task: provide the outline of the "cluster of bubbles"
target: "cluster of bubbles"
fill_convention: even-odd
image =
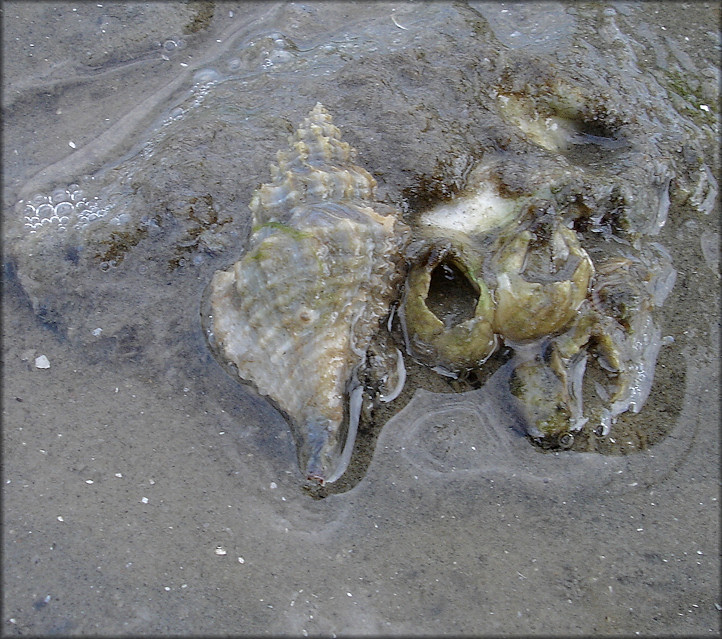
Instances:
[[[265,57],[262,65],[266,70],[276,65],[282,64],[290,61],[295,57],[293,52],[289,50],[291,47],[290,43],[283,34],[276,32],[271,32],[266,37],[271,41],[270,47],[264,51]]]
[[[38,193],[28,200],[20,200],[18,206],[25,220],[24,227],[32,234],[48,227],[56,231],[65,232],[71,227],[82,231],[88,224],[106,216],[111,207],[102,205],[97,197],[88,198],[78,184],[71,184],[66,187],[55,188],[50,195]],[[223,78],[215,69],[208,68],[196,72],[192,89],[192,102],[185,107],[179,105],[172,109],[161,126],[164,127],[182,118],[188,110],[200,106],[214,85]],[[145,144],[142,152],[146,158],[153,154],[154,148],[152,140]],[[125,222],[127,214],[113,218],[111,222],[119,225]]]
[[[70,227],[77,229],[83,229],[90,223],[105,216],[109,208],[99,206],[97,198],[89,199],[76,183],[65,187],[56,188],[50,195],[37,194],[27,201],[19,202],[25,221],[24,225],[32,234],[46,227],[51,227],[60,232],[64,232]]]
[[[162,129],[182,119],[191,110],[200,106],[214,86],[223,80],[223,76],[212,68],[205,68],[196,72],[193,77],[193,84],[190,91],[191,97],[191,101],[171,108],[164,120],[161,122],[160,127]],[[143,146],[142,152],[144,157],[148,158],[152,156],[155,149],[155,145],[152,139]]]
[[[99,202],[98,197],[88,197],[78,184],[71,184],[66,187],[58,187],[49,194],[36,194],[28,200],[20,200],[18,207],[24,217],[24,227],[32,234],[46,229],[55,231],[64,232],[71,228],[83,230],[91,223],[106,216],[112,207]],[[182,119],[191,110],[200,106],[215,85],[231,77],[211,67],[206,67],[196,71],[193,76],[189,99],[170,109],[160,128],[168,126]],[[252,41],[244,46],[262,46],[263,59],[262,68],[267,69],[291,60],[294,56],[291,45],[282,34],[273,32],[256,42]],[[182,39],[172,39],[162,43],[155,43],[166,53],[170,53],[186,45]],[[232,74],[242,71],[243,63],[240,57],[234,57],[226,63],[227,71]],[[146,157],[151,156],[156,148],[152,139],[143,145],[141,152]],[[122,215],[109,221],[113,224],[124,224]]]

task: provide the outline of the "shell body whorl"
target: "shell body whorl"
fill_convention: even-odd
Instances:
[[[227,270],[216,272],[210,285],[214,336],[223,356],[237,367],[239,376],[275,402],[290,419],[296,439],[300,464],[307,477],[320,483],[337,479],[344,471],[350,456],[359,409],[358,373],[366,364],[366,352],[398,291],[403,272],[399,265],[408,230],[393,214],[381,214],[382,207],[373,201],[376,183],[370,174],[351,162],[356,152],[342,140],[328,113],[318,103],[290,140],[290,150],[278,152],[278,165],[272,168],[272,182],[258,188],[250,203],[255,225],[247,253]]]

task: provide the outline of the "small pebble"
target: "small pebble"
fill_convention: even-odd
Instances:
[[[35,358],[35,364],[36,368],[41,369],[46,369],[50,368],[50,363],[46,355],[41,355]]]

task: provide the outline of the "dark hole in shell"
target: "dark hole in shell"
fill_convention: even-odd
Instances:
[[[430,311],[443,322],[445,326],[449,328],[473,318],[479,297],[479,293],[476,287],[458,267],[450,260],[445,259],[440,262],[431,273],[431,279],[426,304]]]

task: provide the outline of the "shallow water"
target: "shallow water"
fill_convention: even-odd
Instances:
[[[212,273],[235,259],[249,232],[245,205],[289,131],[317,99],[323,101],[390,203],[412,202],[420,175],[454,178],[453,170],[437,168],[439,157],[471,154],[496,134],[476,129],[484,99],[459,98],[459,86],[483,92],[473,79],[447,81],[443,76],[467,73],[475,36],[489,48],[490,69],[506,46],[536,54],[570,55],[572,37],[586,44],[590,58],[607,55],[593,35],[600,24],[617,47],[640,53],[624,58],[635,73],[686,79],[690,92],[650,111],[662,120],[688,108],[668,137],[688,135],[685,154],[699,153],[716,172],[715,122],[699,104],[714,104],[717,16],[712,8],[695,4],[687,25],[669,19],[664,5],[615,5],[617,9],[527,5],[512,31],[504,5],[304,4],[222,5],[209,17],[154,4],[149,15],[130,5],[40,7],[6,2],[5,43],[23,42],[5,62],[5,222],[8,283],[4,300],[5,554],[3,623],[9,633],[283,633],[350,634],[711,633],[719,630],[718,497],[718,272],[709,235],[719,231],[713,189],[678,160],[669,215],[657,238],[671,251],[678,278],[660,319],[666,337],[650,401],[634,422],[667,435],[647,450],[624,456],[572,452],[541,454],[520,436],[498,389],[508,371],[502,365],[482,388],[460,395],[420,389],[390,407],[364,477],[347,492],[312,501],[300,486],[293,443],[284,419],[264,400],[234,382],[217,364],[206,347],[198,315],[203,289]],[[109,224],[75,229],[29,241],[15,202],[75,184],[86,193],[88,209]],[[113,218],[144,234],[106,242],[104,260],[82,252],[108,239]],[[67,44],[90,30],[96,35],[82,51]],[[213,214],[217,230],[201,241],[198,232]],[[50,369],[35,367],[39,354],[48,356]],[[664,159],[665,142],[648,147]],[[74,223],[85,223],[73,201]],[[433,60],[449,65],[434,74]]]

